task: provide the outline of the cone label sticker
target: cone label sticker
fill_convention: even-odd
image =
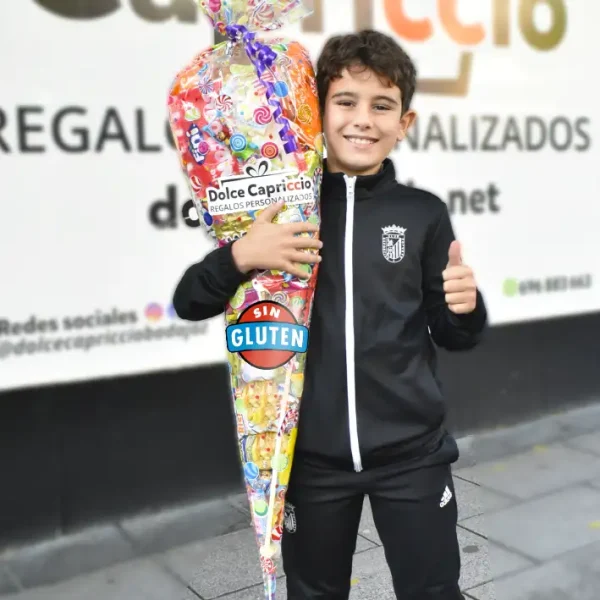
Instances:
[[[308,346],[309,329],[299,324],[290,309],[283,305],[273,301],[261,301],[250,306],[241,313],[237,323],[227,326],[226,331],[227,348],[230,353],[238,353],[244,361],[256,368],[267,370],[275,369],[284,365],[298,353],[306,353]]]

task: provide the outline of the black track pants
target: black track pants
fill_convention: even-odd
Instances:
[[[395,464],[368,470],[359,473],[338,470],[324,465],[308,464],[305,460],[297,460],[294,466],[288,491],[286,507],[286,526],[282,542],[283,564],[287,579],[288,600],[346,600],[349,596],[353,561],[364,496],[369,495],[376,527],[383,545],[387,563],[392,576],[397,600],[464,600],[458,585],[460,574],[460,556],[456,530],[457,520],[457,506],[450,465],[438,465],[403,473]]]

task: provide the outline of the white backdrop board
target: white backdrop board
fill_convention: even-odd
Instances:
[[[2,192],[0,227],[0,389],[6,389],[207,364],[225,361],[225,331],[220,317],[205,324],[184,323],[173,316],[169,301],[182,270],[213,248],[197,221],[167,128],[166,95],[173,76],[198,51],[212,43],[213,31],[190,0],[96,0],[88,3],[64,0],[19,0],[0,7],[0,184]],[[415,59],[421,76],[414,106],[420,115],[415,130],[394,157],[400,180],[429,189],[448,201],[455,228],[487,300],[493,326],[600,310],[597,223],[600,217],[596,110],[600,103],[600,86],[593,74],[600,43],[594,27],[600,20],[600,3],[588,0],[320,0],[311,19],[284,32],[306,44],[315,60],[328,35],[357,28],[357,22],[395,35]]]

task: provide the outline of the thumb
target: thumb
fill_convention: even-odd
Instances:
[[[460,242],[454,240],[451,244],[449,248],[448,255],[448,267],[459,266],[462,264],[462,254]]]
[[[281,202],[274,203],[270,205],[261,212],[257,217],[255,221],[265,223],[271,223],[277,214],[284,206],[284,202],[280,201]]]

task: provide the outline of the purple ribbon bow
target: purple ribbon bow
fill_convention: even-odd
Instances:
[[[256,35],[248,30],[245,26],[232,24],[226,27],[226,31],[227,35],[231,41],[242,41],[248,56],[254,65],[258,76],[266,88],[266,95],[268,104],[274,108],[273,118],[281,127],[279,134],[282,140],[286,153],[292,153],[298,149],[297,142],[288,120],[284,117],[282,108],[275,91],[275,86],[272,82],[262,79],[263,74],[272,67],[277,56],[276,52],[268,46],[256,40]]]

